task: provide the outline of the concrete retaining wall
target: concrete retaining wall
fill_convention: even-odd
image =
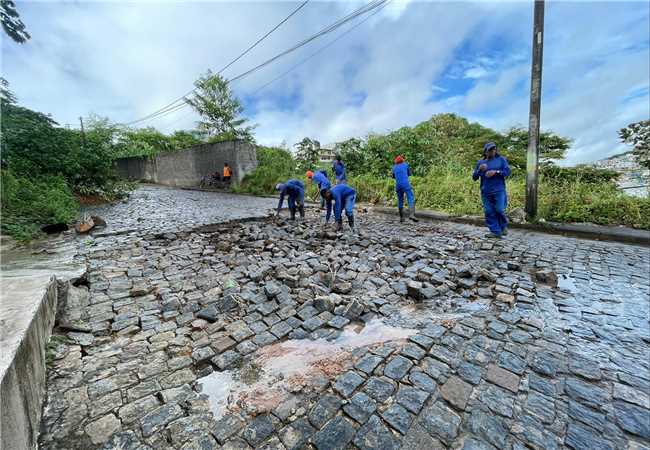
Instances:
[[[25,331],[10,363],[2,374],[0,390],[0,441],[2,450],[24,450],[37,448],[37,443],[42,406],[45,394],[46,378],[46,369],[45,358],[47,344],[50,338],[55,319],[57,307],[57,282],[53,276],[48,284],[42,299],[35,312],[29,325]],[[3,351],[9,351],[6,347]]]
[[[238,182],[242,180],[244,176],[257,168],[256,150],[255,146],[247,142],[239,141],[227,141],[218,143],[198,145],[182,151],[160,154],[154,157],[136,157],[124,158],[116,160],[114,165],[117,172],[120,177],[132,180],[145,181],[169,186],[188,187],[197,186],[204,176],[215,172],[222,173],[224,163],[228,161],[233,173],[233,180]]]

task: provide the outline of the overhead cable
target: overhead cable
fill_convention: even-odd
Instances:
[[[302,3],[287,16],[270,30],[235,58],[228,63],[216,73],[220,74],[248,53],[264,40],[286,22],[309,2],[311,0],[306,0]],[[184,105],[184,98],[196,90],[194,88],[182,96],[176,99],[167,105],[142,118],[123,124],[124,125],[131,125],[154,117],[162,113],[167,112],[171,109],[175,108],[176,104],[180,102]]]

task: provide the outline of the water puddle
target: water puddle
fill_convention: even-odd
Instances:
[[[360,329],[355,325],[349,325],[335,340],[290,340],[265,347],[259,350],[239,369],[213,373],[198,380],[202,391],[209,399],[212,412],[217,420],[229,412],[244,412],[248,414],[257,414],[273,410],[292,393],[323,385],[353,365],[353,351],[362,347],[377,345],[389,342],[405,341],[408,337],[416,333],[416,329],[392,327],[375,318]]]
[[[558,283],[557,287],[561,290],[567,292],[574,293],[578,291],[578,289],[575,283],[574,279],[567,275],[563,274],[558,274]]]
[[[407,326],[418,328],[437,322],[443,322],[456,321],[476,314],[480,312],[488,311],[492,305],[490,301],[486,299],[480,299],[475,301],[466,301],[451,307],[441,308],[436,305],[430,305],[426,303],[417,303],[405,306],[396,307],[395,312],[387,321],[390,325],[403,326]],[[441,312],[441,309],[450,311],[454,312]]]

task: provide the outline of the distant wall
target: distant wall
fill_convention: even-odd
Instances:
[[[120,177],[132,180],[137,180],[172,186],[186,187],[197,186],[202,178],[206,175],[215,172],[222,174],[224,163],[228,161],[233,173],[233,180],[238,182],[242,180],[244,176],[257,168],[256,149],[254,145],[244,141],[227,141],[210,144],[204,144],[192,147],[182,151],[162,153],[154,157],[134,157],[118,159],[114,164],[116,171]]]

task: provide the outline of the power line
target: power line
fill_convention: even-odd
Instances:
[[[391,0],[387,0],[371,14],[345,31],[327,44],[308,56],[279,76],[266,83],[250,94],[250,95],[254,95],[276,81],[280,79],[321,52],[328,48],[358,27],[380,12]],[[191,112],[181,116],[162,126],[164,128],[168,128],[191,115]],[[187,104],[182,104],[181,106],[157,117],[161,117],[173,113],[183,108]]]
[[[285,72],[261,86],[249,95],[254,95],[285,76],[324,50],[330,47],[358,27],[380,12],[391,0],[387,0],[387,2],[371,14],[356,24],[354,25],[327,44],[308,56],[293,66]]]
[[[295,9],[287,16],[238,56],[223,67],[216,73],[220,74],[248,53],[260,43],[286,22],[309,2],[311,0],[306,0]],[[149,119],[174,107],[174,105],[180,101],[183,101],[186,96],[192,93],[196,89],[192,89],[182,96],[173,101],[167,105],[140,119],[123,124],[125,125],[129,125]]]
[[[371,11],[386,4],[389,0],[373,0],[373,1],[338,20],[311,36],[307,38],[290,48],[282,52],[247,71],[232,78],[226,81],[230,83],[237,81],[257,71],[271,63],[324,35],[330,33],[339,28],[343,25],[359,16]],[[182,103],[179,105],[173,106],[169,106],[159,113],[153,113],[146,117],[137,121],[131,122],[129,124],[160,117],[184,108],[188,104]],[[196,90],[196,87],[190,91],[186,95],[190,94]],[[182,100],[185,96],[179,99]]]

